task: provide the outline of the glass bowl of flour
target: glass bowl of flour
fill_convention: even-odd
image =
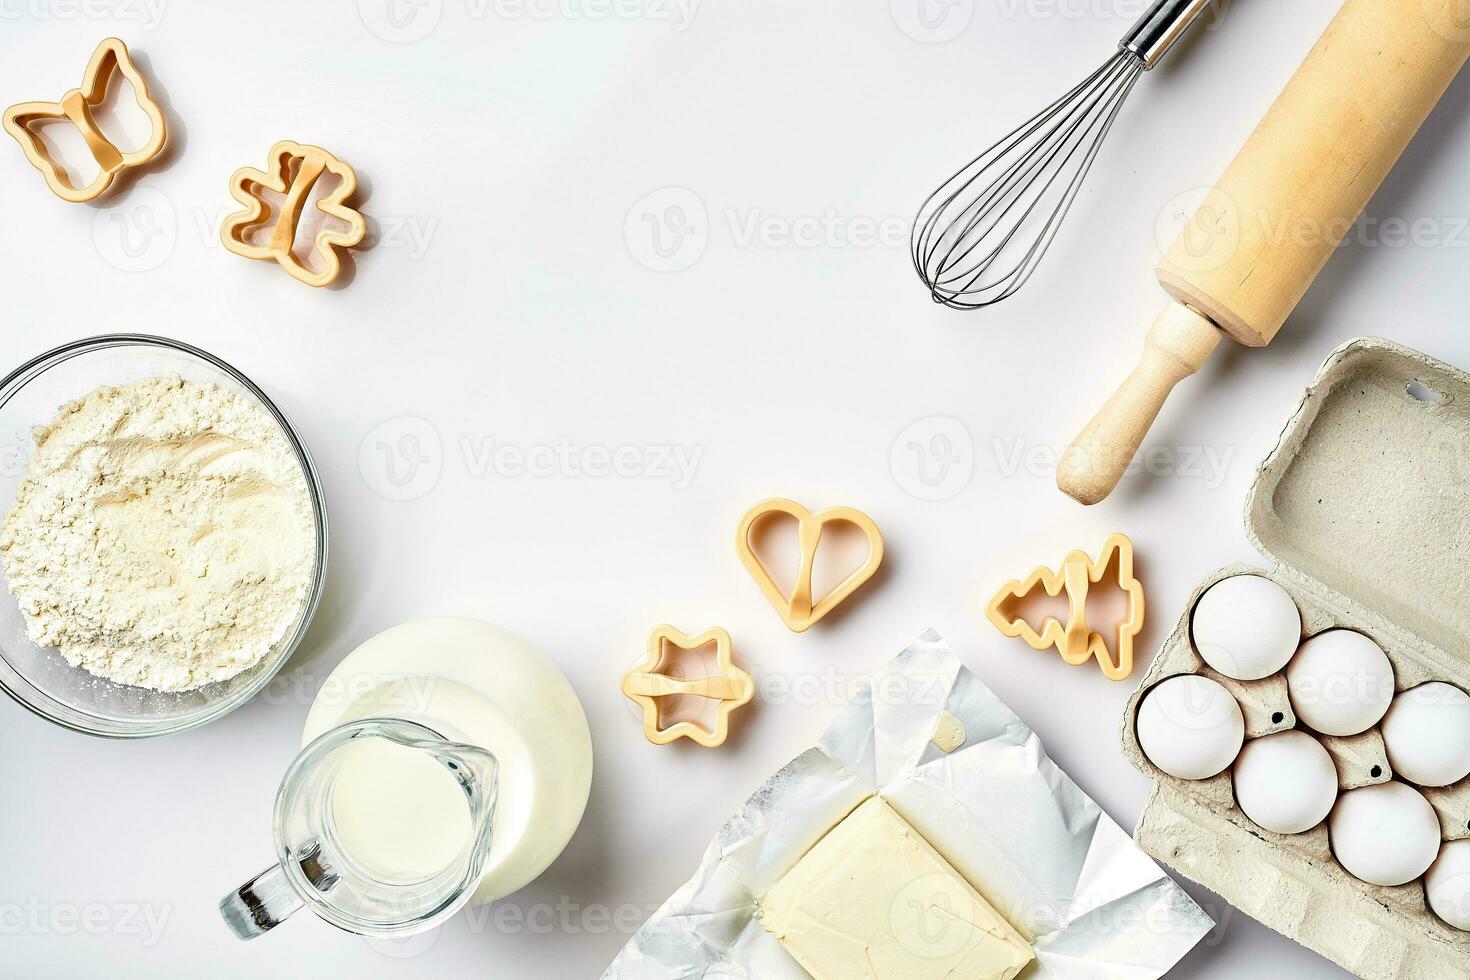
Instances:
[[[0,688],[31,711],[67,728],[104,737],[145,737],[189,730],[228,713],[260,691],[286,662],[304,635],[321,595],[326,566],[327,530],[323,498],[310,456],[291,424],[258,387],[227,363],[181,342],[142,335],[111,335],[81,340],[42,354],[0,381],[0,634]]]

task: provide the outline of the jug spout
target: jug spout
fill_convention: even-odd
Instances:
[[[276,799],[274,830],[279,863],[228,894],[219,904],[221,914],[234,935],[246,940],[265,933],[304,906],[341,929],[372,936],[400,937],[429,929],[455,913],[473,895],[490,848],[499,773],[494,755],[480,747],[452,742],[427,727],[400,719],[377,718],[351,722],[329,731],[303,749],[286,773]]]
[[[468,802],[476,837],[484,834],[483,849],[487,849],[497,796],[498,780],[498,761],[491,752],[476,746],[436,739],[416,741],[412,746],[433,754],[458,780]]]

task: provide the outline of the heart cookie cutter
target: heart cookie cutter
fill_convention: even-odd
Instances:
[[[743,516],[737,529],[736,548],[739,557],[773,607],[792,632],[803,632],[820,620],[872,577],[880,566],[883,555],[883,539],[877,526],[867,515],[851,507],[831,507],[813,514],[801,505],[789,499],[771,498],[756,504]],[[869,548],[868,556],[861,566],[819,600],[814,598],[812,581],[815,559],[824,527],[834,523],[845,523],[854,526],[865,535]],[[793,518],[798,522],[799,567],[791,595],[783,593],[764,564],[755,553],[751,540],[752,534],[762,520],[779,513]]]
[[[160,106],[150,97],[146,81],[134,63],[124,42],[112,36],[99,43],[86,67],[82,86],[65,93],[59,102],[32,101],[12,105],[4,112],[3,127],[21,146],[29,162],[42,174],[52,192],[67,202],[80,203],[94,200],[106,191],[120,172],[150,163],[160,155],[167,141],[167,126]],[[105,102],[112,81],[119,73],[131,83],[140,107],[151,123],[150,137],[138,150],[121,151],[99,128],[92,112]],[[34,123],[67,119],[75,126],[98,165],[99,173],[88,185],[76,186],[71,182],[63,165],[53,157],[46,143],[32,127]]]
[[[752,700],[755,692],[752,677],[733,663],[730,634],[722,628],[713,628],[693,637],[669,625],[660,625],[651,633],[645,658],[624,676],[621,686],[623,693],[642,708],[645,737],[658,746],[686,737],[705,747],[718,747],[727,740],[730,713]],[[660,728],[659,698],[670,696],[694,696],[718,701],[713,728],[707,728],[692,721],[680,721],[666,728]],[[698,678],[680,678],[661,671],[670,649],[690,653],[715,645],[716,674]]]
[[[1020,637],[1036,651],[1054,646],[1066,663],[1077,667],[1094,658],[1105,676],[1114,681],[1125,680],[1133,670],[1133,644],[1144,623],[1145,607],[1143,585],[1134,576],[1134,551],[1132,541],[1125,534],[1117,533],[1108,536],[1096,561],[1081,550],[1071,552],[1056,571],[1041,565],[1023,580],[1010,580],[996,592],[986,608],[986,616],[1006,637]],[[1128,613],[1118,627],[1117,653],[1110,653],[1106,639],[1086,622],[1086,603],[1090,587],[1103,581],[1116,558],[1118,586],[1128,598]],[[1066,625],[1048,615],[1039,634],[1023,617],[1007,615],[1005,607],[1032,595],[1041,586],[1051,598],[1066,592],[1070,613]]]
[[[268,172],[246,166],[237,170],[230,179],[231,196],[246,209],[227,216],[220,230],[222,244],[230,251],[245,258],[275,261],[298,281],[314,287],[325,286],[337,278],[342,264],[336,249],[358,245],[366,235],[366,221],[361,213],[345,204],[357,190],[357,176],[352,167],[321,147],[286,140],[275,143],[267,159]],[[321,265],[313,270],[294,251],[298,229],[315,185],[326,173],[338,178],[338,186],[316,202],[316,210],[347,225],[346,231],[322,225],[315,236],[312,251]],[[284,197],[284,203],[276,210],[272,223],[267,202],[260,194],[262,188]],[[270,225],[264,241],[251,241],[251,232]]]

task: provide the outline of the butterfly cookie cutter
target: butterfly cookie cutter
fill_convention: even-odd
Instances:
[[[1096,561],[1081,550],[1071,552],[1056,571],[1041,565],[1023,580],[1011,580],[996,592],[986,608],[986,616],[1006,637],[1020,637],[1036,651],[1054,646],[1067,664],[1079,666],[1094,658],[1105,676],[1114,681],[1125,680],[1133,670],[1133,644],[1144,623],[1145,607],[1143,586],[1134,576],[1134,551],[1132,541],[1123,533],[1109,535]],[[1127,613],[1117,630],[1117,653],[1110,653],[1105,636],[1091,628],[1086,618],[1086,605],[1090,586],[1101,583],[1112,565],[1117,564],[1117,580],[1128,601]],[[1053,617],[1047,617],[1039,634],[1022,616],[1009,614],[1011,605],[1032,595],[1039,586],[1053,599],[1065,590],[1070,611],[1065,625]]]
[[[222,224],[220,235],[226,249],[245,258],[275,261],[299,282],[319,288],[333,282],[341,271],[341,261],[337,249],[358,245],[367,234],[364,215],[346,204],[357,189],[357,177],[353,168],[323,148],[287,140],[276,143],[269,152],[266,171],[244,166],[233,174],[230,183],[231,196],[246,209],[230,214]],[[295,252],[298,230],[316,184],[327,174],[337,179],[337,186],[316,202],[315,209],[347,226],[333,229],[324,222],[316,232],[311,253],[317,258],[317,267],[311,267]],[[284,199],[278,208],[272,209],[261,191],[268,190]],[[256,234],[268,228],[262,241]]]
[[[145,79],[133,61],[124,42],[112,36],[99,43],[86,67],[82,87],[66,92],[59,102],[31,101],[10,106],[3,115],[3,128],[20,144],[29,162],[42,174],[52,192],[67,202],[80,203],[94,200],[106,191],[120,172],[148,164],[159,156],[167,142],[167,126],[160,106],[150,97]],[[120,150],[98,127],[93,112],[106,101],[111,82],[119,73],[132,84],[139,106],[151,123],[150,137],[138,150]],[[84,187],[72,184],[63,165],[53,157],[48,146],[33,126],[38,123],[67,119],[76,127],[99,167],[98,175]]]
[[[832,507],[814,514],[790,499],[772,498],[756,504],[743,516],[737,529],[736,548],[739,557],[777,613],[793,632],[804,632],[834,609],[875,574],[883,559],[883,539],[877,526],[867,515],[851,507]],[[866,560],[845,579],[820,599],[814,599],[812,581],[816,555],[824,528],[837,523],[853,525],[866,537],[869,548]],[[794,518],[798,523],[799,565],[791,595],[783,593],[755,551],[751,539],[758,524],[769,517],[782,514]]]
[[[713,628],[692,637],[671,626],[661,624],[651,634],[645,658],[624,676],[621,687],[624,694],[642,708],[645,735],[649,742],[661,746],[684,736],[705,747],[718,747],[727,740],[731,712],[753,700],[755,691],[752,677],[733,663],[730,634],[722,628]],[[666,728],[660,726],[659,699],[671,696],[693,696],[718,701],[713,728],[708,728],[692,721],[680,721]],[[716,674],[697,678],[679,678],[662,671],[670,649],[691,653],[711,645],[715,646]]]

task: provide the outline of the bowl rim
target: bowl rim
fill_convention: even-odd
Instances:
[[[15,392],[46,370],[81,354],[123,346],[159,347],[190,355],[225,373],[253,395],[277,423],[298,458],[312,509],[317,549],[313,576],[299,623],[284,645],[274,664],[263,670],[250,686],[195,717],[158,729],[131,731],[101,731],[57,716],[24,697],[0,677],[0,690],[30,712],[65,729],[100,738],[127,740],[170,735],[192,730],[227,715],[259,694],[292,658],[311,625],[324,592],[328,560],[328,518],[325,497],[313,458],[290,419],[258,385],[228,362],[192,344],[159,335],[119,332],[85,337],[54,347],[29,359],[0,379],[0,408],[7,404]]]

